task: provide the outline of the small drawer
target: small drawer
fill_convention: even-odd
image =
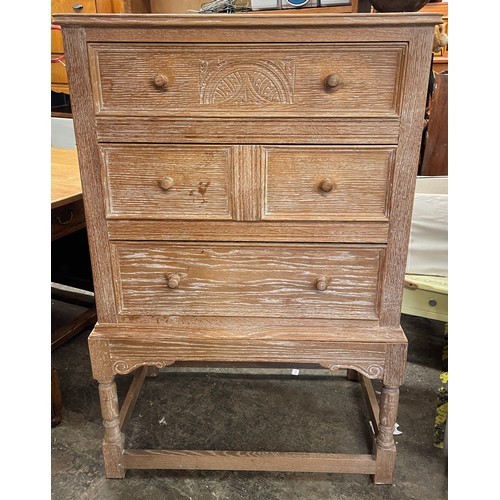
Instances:
[[[51,210],[51,230],[52,240],[58,239],[84,227],[85,227],[85,218],[83,202],[82,200],[78,200],[71,203],[55,208]]]
[[[96,114],[138,116],[216,116],[327,117],[397,117],[400,113],[402,71],[404,67],[406,44],[398,43],[367,44],[363,43],[341,44],[229,44],[223,45],[189,44],[91,43],[89,47],[95,107]],[[293,135],[293,123],[289,131]]]
[[[383,247],[288,244],[283,245],[202,243],[119,242],[111,244],[117,287],[117,302],[120,306],[119,315],[168,316],[205,316],[376,319],[379,270],[384,253]]]
[[[105,171],[105,182],[107,194],[107,214],[109,218],[154,219],[205,219],[227,220],[231,219],[229,200],[231,191],[229,185],[232,148],[227,146],[162,145],[104,145],[101,149]]]
[[[394,164],[395,148],[358,146],[354,147],[312,146],[262,146],[265,184],[265,204],[263,220],[387,221],[389,215],[390,189],[391,178]]]
[[[405,287],[403,291],[402,313],[405,314],[443,321],[448,322],[448,294],[444,293],[416,288],[414,289]]]

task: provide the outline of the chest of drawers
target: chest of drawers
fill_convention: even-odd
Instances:
[[[285,15],[240,15],[104,15],[56,16],[63,30],[93,270],[98,322],[88,341],[94,377],[98,380],[105,434],[103,446],[106,476],[120,478],[128,468],[240,469],[371,473],[376,483],[391,483],[396,449],[392,435],[397,411],[399,389],[404,377],[407,342],[399,323],[410,219],[422,130],[434,26],[441,18],[433,14]],[[331,370],[344,369],[359,378],[370,395],[370,379],[384,380],[380,403],[370,396],[376,435],[372,455],[174,450],[129,450],[122,431],[144,378],[158,369],[177,362],[314,363]],[[116,393],[115,376],[135,372],[133,387],[120,410]]]

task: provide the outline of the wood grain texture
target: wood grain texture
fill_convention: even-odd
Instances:
[[[107,382],[100,381],[99,386],[99,393],[104,430],[103,451],[104,462],[107,478],[123,478],[125,473],[122,458],[124,447],[124,438],[120,429],[119,406],[116,386],[114,379]]]
[[[98,116],[96,120],[98,138],[101,142],[140,143],[185,143],[210,144],[216,142],[226,143],[230,140],[237,144],[283,144],[285,137],[288,144],[332,144],[333,140],[337,144],[384,144],[393,145],[397,144],[399,135],[399,118],[381,120],[377,119],[341,119],[331,120],[322,118],[308,119],[265,118],[253,119],[245,119],[221,117],[209,119],[202,116],[194,118],[155,118],[154,127],[150,126],[150,119],[143,117],[104,117]]]
[[[51,209],[68,203],[82,199],[82,189],[78,159],[77,150],[73,149],[51,148]]]
[[[174,340],[180,336],[188,342],[192,340],[206,341],[226,339],[238,342],[246,340],[257,343],[263,340],[270,342],[274,341],[278,344],[282,341],[298,340],[312,343],[331,342],[379,343],[383,345],[383,352],[387,349],[386,344],[407,344],[407,340],[401,327],[380,328],[378,320],[349,320],[311,319],[305,318],[300,321],[287,318],[255,318],[250,321],[244,317],[166,316],[158,319],[155,323],[143,321],[106,324],[102,323],[97,324],[89,338],[89,344],[93,347],[91,355],[95,360],[95,364],[109,364],[109,339],[114,342],[120,337],[125,343],[136,337],[143,337],[153,344],[155,339]]]
[[[146,245],[141,243],[112,243],[117,280],[117,301],[120,305],[119,314],[172,315],[291,317],[302,318],[312,317],[325,318],[376,319],[375,310],[378,272],[382,248],[291,245],[270,246],[253,244],[235,245],[188,243],[181,244],[150,242]],[[171,274],[180,276],[180,285],[173,290],[167,286],[166,278]],[[327,280],[327,289],[323,291],[316,290],[315,281],[324,276]]]
[[[146,240],[216,241],[291,242],[353,243],[386,243],[388,235],[388,222],[379,221],[365,222],[340,222],[322,221],[312,222],[288,221],[284,222],[278,221],[255,222],[243,224],[239,222],[198,221],[132,220],[108,220],[108,228],[110,239],[115,240]]]
[[[408,91],[403,104],[401,123],[401,134],[396,153],[394,175],[392,182],[392,215],[389,228],[388,248],[385,271],[382,280],[383,285],[381,308],[381,324],[386,325],[393,325],[400,322],[402,294],[407,255],[408,244],[419,155],[424,121],[425,105],[431,60],[431,47],[433,35],[431,30],[419,30],[413,29],[408,51],[408,62],[404,75],[404,86]]]
[[[125,467],[132,469],[147,469],[234,470],[266,471],[340,473],[354,473],[373,474],[375,470],[375,460],[371,455],[283,452],[220,451],[200,450],[127,450],[123,457]]]
[[[259,146],[237,146],[234,151],[234,161],[231,173],[233,192],[233,197],[232,218],[237,221],[259,221],[262,217],[262,212],[264,203],[263,194],[264,187],[263,184],[261,157],[260,153],[261,149]]]
[[[91,87],[86,47],[85,31],[81,28],[68,28],[62,31],[67,60],[67,67],[70,74],[71,100],[81,179],[86,221],[88,232],[89,248],[92,265],[93,277],[98,321],[113,321],[116,317],[116,307],[113,301],[114,293],[107,231],[104,218],[105,210],[105,199],[100,171],[100,155],[96,137],[91,97]]]
[[[370,414],[370,420],[373,426],[374,434],[377,435],[379,431],[379,422],[380,410],[378,402],[377,397],[370,379],[364,375],[360,375],[360,381],[361,387],[367,403],[368,410]]]
[[[392,483],[396,456],[396,448],[393,435],[396,422],[397,412],[399,400],[399,387],[390,387],[384,384],[380,398],[380,408],[378,428],[374,453],[376,460],[376,469],[373,480],[375,484],[388,484]]]
[[[347,148],[331,147],[202,146],[198,145],[116,145],[108,144],[101,147],[107,196],[107,215],[112,218],[197,219],[228,219],[254,221],[260,219],[264,209],[264,220],[387,221],[389,214],[390,188],[394,159],[394,148],[356,147]],[[333,189],[327,194],[320,189],[321,182],[326,178],[331,179]],[[173,186],[167,190],[162,188],[160,181],[168,176]]]
[[[401,329],[381,329],[367,321],[301,320],[298,326],[297,321],[273,319],[254,319],[251,324],[241,318],[206,318],[194,316],[189,318],[171,318],[163,325],[142,324],[97,325],[89,337],[89,344],[96,345],[104,339],[110,366],[114,373],[126,374],[143,365],[162,367],[177,361],[200,362],[280,363],[284,362],[303,363],[316,363],[330,370],[353,369],[370,378],[382,378],[387,358],[386,343],[405,343],[406,339]],[[93,357],[93,364],[100,364],[97,351]]]
[[[384,342],[367,342],[365,338],[358,341],[336,341],[332,339],[314,342],[309,339],[294,338],[290,331],[278,338],[268,335],[253,336],[251,343],[247,336],[235,334],[224,336],[219,330],[209,331],[199,329],[200,336],[179,327],[160,330],[153,336],[149,334],[155,330],[138,328],[116,328],[98,325],[91,334],[93,343],[112,332],[107,345],[112,372],[118,374],[127,374],[144,365],[162,367],[180,361],[274,363],[278,362],[317,363],[329,370],[354,369],[370,378],[382,378],[387,354]]]
[[[120,145],[106,144],[101,147],[103,162],[108,217],[134,219],[140,218],[171,219],[215,219],[224,220],[231,219],[231,199],[233,194],[232,183],[233,147],[225,146],[173,145],[166,146]],[[167,176],[172,179],[173,185],[169,190],[162,189],[160,181]]]
[[[104,454],[107,477],[122,477],[126,468],[178,468],[329,471],[373,474],[376,484],[392,482],[396,453],[392,433],[397,413],[399,386],[404,381],[407,341],[399,323],[407,245],[434,30],[442,16],[432,14],[294,15],[56,16],[68,40],[70,86],[75,88],[75,123],[90,238],[100,319],[89,338],[93,375],[99,381],[105,429]],[[318,365],[330,370],[357,370],[366,385],[367,379],[383,379],[384,387],[378,408],[373,393],[366,390],[376,430],[373,456],[263,454],[183,450],[126,450],[120,440],[114,377],[144,366],[159,368],[175,363],[294,363]],[[126,416],[136,398],[134,389],[123,411]]]
[[[397,344],[389,344],[387,347],[387,354],[386,365],[389,367],[384,374],[384,383],[389,386],[396,387],[403,384],[406,370],[407,351],[408,347],[406,343],[399,343]]]
[[[113,34],[120,34],[119,28],[128,28],[129,37],[137,41],[137,30],[143,28],[145,33],[150,32],[152,37],[157,34],[151,29],[155,27],[162,29],[193,28],[201,33],[209,33],[213,31],[223,32],[227,29],[241,28],[245,31],[259,30],[259,36],[279,38],[279,34],[270,31],[284,27],[297,29],[297,40],[309,32],[303,28],[324,28],[335,31],[331,36],[337,35],[335,30],[361,28],[354,37],[370,38],[404,39],[402,31],[414,26],[431,27],[432,31],[441,20],[442,16],[436,13],[407,13],[374,14],[367,14],[343,15],[345,14],[303,15],[284,13],[278,16],[250,14],[234,14],[229,17],[225,14],[197,15],[190,14],[182,15],[129,15],[125,16],[107,15],[88,15],[82,16],[67,14],[54,16],[56,23],[66,26],[88,27],[88,41],[110,40],[108,28],[113,28]],[[389,28],[393,35],[384,33],[384,28]],[[123,38],[117,37],[114,41],[123,42]],[[265,33],[260,33],[260,29],[268,28]],[[212,38],[216,38],[218,33],[211,33]]]
[[[358,221],[377,220],[386,221],[389,216],[389,206],[390,180],[392,175],[394,156],[394,148],[373,148],[361,146],[348,148],[335,147],[263,146],[262,151],[265,174],[265,205],[264,220],[297,220]],[[321,190],[321,184],[326,178],[331,182],[332,189],[328,192]]]
[[[156,45],[153,53],[148,44],[89,44],[96,113],[100,115],[159,116],[270,116],[394,117],[399,115],[401,95],[399,72],[404,65],[405,44],[336,44],[294,45],[292,53],[286,45],[231,44],[225,47],[222,56],[220,46],[207,44],[193,45],[166,44]],[[327,87],[324,80],[333,72],[338,73],[341,83],[333,89]],[[159,73],[166,76],[169,84],[158,88],[154,82],[154,76]]]
[[[133,378],[128,391],[121,407],[119,415],[120,426],[120,430],[123,431],[127,424],[131,416],[136,403],[140,394],[141,389],[148,372],[149,367],[143,366],[135,370]]]

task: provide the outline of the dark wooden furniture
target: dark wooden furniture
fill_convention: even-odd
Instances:
[[[63,29],[93,268],[98,322],[88,340],[94,378],[98,380],[104,426],[103,451],[107,478],[123,478],[127,469],[165,468],[345,472],[372,474],[376,483],[392,482],[396,451],[393,435],[401,383],[404,378],[407,342],[400,325],[401,301],[413,196],[423,124],[434,27],[441,16],[430,14],[286,15],[238,15],[134,16],[56,16]],[[372,455],[195,450],[128,449],[123,432],[145,377],[175,362],[312,363],[330,370],[347,369],[351,378],[361,378],[376,431]],[[115,376],[135,372],[129,395],[119,409]],[[379,403],[369,380],[382,378],[383,386]]]
[[[85,227],[86,223],[83,204],[79,167],[76,149],[51,148],[51,229],[52,241],[69,235]],[[57,283],[52,283],[51,295],[53,299],[67,302],[85,307],[88,309],[72,321],[53,332],[51,344],[53,350],[64,343],[87,327],[96,322],[96,311],[93,293],[72,289],[72,287],[62,286]]]
[[[85,220],[82,196],[82,190],[77,153],[76,149],[55,148],[51,148],[51,237],[52,241],[68,235],[85,227]]]
[[[78,160],[76,149],[51,148],[51,237],[52,241],[65,237],[85,227],[85,220]],[[51,336],[51,350],[56,349],[86,328],[95,324],[97,318],[94,298],[94,294],[83,290],[79,290],[56,283],[51,284],[51,298],[57,300],[85,307],[87,309],[69,322],[54,330]],[[56,426],[61,422],[62,414],[62,398],[57,370],[52,368],[51,380],[52,394],[52,409],[51,414],[52,426]]]
[[[422,146],[422,159],[419,174],[423,176],[448,176],[448,73],[435,74],[431,93],[429,97],[427,124],[424,135]]]

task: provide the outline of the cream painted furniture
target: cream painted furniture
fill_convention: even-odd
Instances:
[[[339,472],[372,474],[376,483],[392,482],[396,451],[393,435],[401,384],[404,380],[407,340],[400,326],[401,302],[413,196],[423,124],[434,26],[441,18],[436,14],[296,15],[71,15],[55,17],[63,28],[99,321],[89,339],[93,376],[98,380],[104,426],[103,451],[107,478],[123,478],[127,469],[213,469]],[[313,363],[330,370],[347,369],[350,378],[359,378],[365,390],[375,430],[373,453],[357,454],[191,450],[129,450],[124,430],[145,377],[175,362],[208,363]],[[134,380],[120,409],[114,377],[134,372]],[[378,402],[370,379],[382,379],[384,388]]]
[[[422,176],[417,178],[413,206],[402,306],[402,313],[448,322],[448,176]]]

